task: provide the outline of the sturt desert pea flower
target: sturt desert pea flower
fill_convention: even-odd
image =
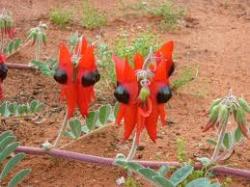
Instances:
[[[60,46],[59,55],[59,64],[57,69],[54,75],[54,79],[61,85],[61,97],[66,99],[67,105],[67,117],[68,119],[72,117],[76,108],[79,107],[81,114],[85,117],[88,113],[88,109],[90,102],[94,99],[95,95],[94,89],[93,87],[95,83],[99,81],[100,77],[96,66],[94,54],[94,47],[88,44],[86,40],[82,39],[73,55],[69,50],[63,42]]]
[[[2,100],[4,96],[3,93],[2,84],[4,79],[6,79],[8,71],[8,68],[6,64],[5,65],[6,58],[4,54],[0,54],[0,100]]]
[[[172,41],[165,44],[153,55],[153,59],[157,59],[152,63],[148,64],[148,68],[145,68],[146,62],[140,54],[136,54],[134,58],[134,69],[130,66],[127,60],[123,60],[115,56],[113,58],[115,65],[117,80],[117,86],[114,94],[116,98],[120,103],[120,105],[116,120],[116,124],[120,124],[123,119],[124,122],[124,140],[128,139],[135,129],[136,143],[139,144],[139,139],[141,132],[145,127],[151,139],[155,142],[157,135],[157,127],[158,119],[161,119],[162,124],[166,124],[166,115],[164,105],[171,97],[171,91],[169,85],[169,77],[174,65],[172,60],[173,44]]]

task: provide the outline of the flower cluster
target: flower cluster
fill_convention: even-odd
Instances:
[[[85,117],[88,113],[88,108],[90,103],[95,96],[93,85],[100,79],[100,75],[97,69],[94,54],[94,50],[93,46],[89,45],[84,37],[76,48],[72,55],[69,50],[63,42],[60,46],[59,57],[59,63],[58,67],[55,72],[54,78],[61,86],[61,96],[66,99],[67,105],[67,118],[71,118],[73,115],[76,108],[79,107],[81,114]]]
[[[114,94],[116,98],[120,103],[120,105],[116,121],[119,125],[123,119],[124,123],[124,140],[128,139],[135,128],[135,133],[137,144],[139,143],[139,139],[141,132],[145,127],[151,139],[155,141],[157,137],[157,126],[158,118],[161,119],[162,124],[166,124],[166,115],[164,105],[172,96],[170,87],[169,86],[169,77],[174,70],[174,64],[172,60],[172,54],[174,45],[172,41],[166,43],[157,51],[144,60],[143,56],[137,53],[134,58],[134,68],[131,67],[127,60],[123,60],[115,56],[113,58],[115,65],[117,80],[117,86]]]

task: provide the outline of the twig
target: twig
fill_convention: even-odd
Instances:
[[[114,162],[114,158],[109,158],[91,155],[80,153],[69,151],[56,149],[52,149],[48,151],[45,150],[41,148],[30,147],[24,146],[20,146],[16,149],[16,153],[21,152],[34,155],[49,155],[53,157],[74,160],[87,163],[99,164],[103,165],[112,166]],[[221,166],[217,166],[212,169],[212,173],[219,175],[229,175],[238,177],[242,177],[248,180],[250,180],[250,170],[244,169],[233,168]],[[163,165],[165,165],[177,167],[181,166],[181,163],[175,162],[150,161],[141,161],[136,160],[132,161],[141,164],[146,167],[157,168],[158,168]],[[199,163],[195,163],[194,166],[197,169],[201,169],[202,165]]]

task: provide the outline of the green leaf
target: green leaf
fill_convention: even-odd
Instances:
[[[231,148],[231,147],[233,143],[233,137],[231,133],[230,132],[226,132],[228,133],[225,133],[223,140],[223,142],[224,146],[228,149]]]
[[[107,104],[109,105],[105,105],[101,107],[100,106],[99,113],[99,121],[102,123],[100,124],[105,124],[109,118],[110,112],[111,114],[111,109],[112,109],[111,105]]]
[[[127,161],[124,159],[116,159],[115,162],[115,164],[123,167],[127,168]]]
[[[17,154],[7,162],[7,163],[4,167],[2,171],[0,176],[0,180],[4,180],[2,179],[7,176],[12,169],[25,157],[25,154],[23,153],[19,153]]]
[[[203,166],[207,167],[208,166],[211,164],[211,160],[209,158],[205,157],[200,157],[202,158],[197,158],[197,160],[201,162]]]
[[[175,186],[171,181],[167,179],[162,176],[156,175],[157,176],[153,176],[153,181],[160,185],[162,187],[175,187]]]
[[[158,171],[158,174],[162,176],[165,176],[169,170],[169,167],[166,165],[164,165],[160,167]]]
[[[211,139],[207,139],[207,143],[214,146],[218,143],[216,141]]]
[[[3,160],[8,157],[11,153],[15,151],[15,150],[18,146],[19,144],[16,142],[14,142],[5,147],[1,153],[0,154],[0,162],[1,164]]]
[[[40,72],[46,76],[53,76],[54,72],[54,70],[50,68],[50,64],[47,63],[49,62],[43,62],[35,60],[31,60],[33,61],[31,62],[33,66],[39,70]]]
[[[0,109],[1,116],[5,117],[9,117],[11,114],[8,108],[8,104],[10,103],[7,102],[5,102],[1,104]]]
[[[4,50],[4,53],[7,54],[12,54],[15,50],[16,52],[17,48],[21,45],[21,40],[20,39],[16,39],[14,40],[13,40],[9,42]]]
[[[15,115],[17,111],[18,104],[15,102],[14,103],[10,103],[8,107],[8,108],[12,115]]]
[[[143,169],[139,169],[138,172],[139,173],[145,177],[146,178],[153,181],[153,176],[158,175],[155,171],[149,168],[141,168]]]
[[[208,178],[202,177],[203,178],[199,178],[192,181],[187,184],[186,187],[219,187],[222,185],[215,183],[211,184]]]
[[[193,167],[190,165],[186,165],[176,170],[173,174],[170,179],[171,182],[175,184],[173,185],[177,185],[176,186],[185,180],[193,171]]]
[[[240,141],[242,137],[242,133],[239,127],[234,131],[234,140],[236,143]]]
[[[86,134],[90,132],[90,131],[87,126],[88,125],[84,125],[81,127],[81,131]]]
[[[0,150],[2,150],[8,145],[16,140],[16,139],[11,133],[10,135],[5,137],[5,138],[1,140],[0,145]]]
[[[139,171],[137,170],[142,169],[142,166],[136,163],[132,162],[128,162],[127,165],[128,169],[130,169],[134,171]]]
[[[116,117],[118,113],[119,109],[119,102],[116,102],[113,110],[114,116]]]
[[[10,180],[9,184],[8,182],[8,187],[14,187],[24,179],[31,171],[31,169],[24,169],[20,171]]]
[[[86,119],[86,124],[88,128],[90,131],[94,129],[98,118],[98,112],[95,112],[93,111],[89,113]]]
[[[72,131],[65,131],[63,134],[63,135],[73,139],[77,139],[76,138]]]
[[[0,141],[1,141],[6,137],[11,135],[12,137],[12,131],[8,130],[9,131],[5,131],[0,134]]]
[[[69,125],[71,129],[71,132],[75,135],[73,136],[77,139],[80,137],[81,133],[81,124],[79,120],[77,119],[72,119],[74,120],[70,120]]]
[[[33,113],[40,112],[42,110],[43,104],[41,103],[37,100],[32,100],[30,104],[30,109],[29,110]]]

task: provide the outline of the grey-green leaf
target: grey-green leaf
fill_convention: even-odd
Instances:
[[[240,141],[242,137],[242,133],[239,127],[234,131],[234,139],[235,143],[239,142]]]
[[[175,184],[173,185],[177,185],[176,186],[185,180],[193,171],[193,167],[190,165],[186,165],[176,170],[173,174],[170,179],[171,182]]]
[[[86,124],[89,130],[93,130],[95,127],[96,123],[98,119],[98,112],[95,112],[93,111],[89,113],[86,119]]]
[[[9,131],[5,131],[0,134],[0,141],[1,141],[6,137],[12,135],[12,131],[8,130]]]
[[[4,148],[2,152],[0,154],[0,162],[1,164],[3,160],[8,157],[11,153],[15,151],[15,150],[18,146],[19,144],[16,142],[14,142],[8,145],[8,146]]]
[[[99,113],[99,121],[102,123],[100,124],[104,124],[108,121],[110,113],[111,113],[111,109],[112,109],[111,105],[107,104],[109,105],[105,105],[101,107],[100,106]]]
[[[211,184],[209,180],[207,179],[209,178],[201,177],[203,178],[199,178],[192,181],[187,184],[186,187],[220,187],[220,184],[215,183]]]
[[[24,179],[31,171],[31,169],[24,169],[20,171],[10,180],[9,184],[8,182],[8,187],[14,187]]]
[[[141,168],[143,169],[139,169],[138,172],[146,178],[150,180],[153,180],[153,176],[158,175],[155,171],[149,168]]]
[[[157,176],[153,176],[153,181],[162,187],[175,187],[175,186],[171,181],[167,179],[162,176],[156,175]]]
[[[231,147],[233,143],[233,138],[230,132],[226,132],[228,133],[225,133],[223,141],[224,146],[228,149],[231,148]]]
[[[25,154],[23,153],[19,153],[17,154],[7,162],[7,163],[4,167],[2,171],[0,176],[0,180],[4,180],[2,179],[7,176],[12,169],[25,157]]]
[[[15,141],[17,139],[11,134],[5,137],[5,138],[0,141],[0,151],[1,151],[11,143]]]
[[[166,165],[164,165],[160,167],[158,171],[159,175],[164,176],[166,175],[169,170],[169,167]]]
[[[71,131],[74,135],[76,139],[80,137],[81,133],[81,124],[79,120],[78,119],[74,119],[70,121],[69,124],[69,125],[71,129]]]
[[[136,163],[132,162],[128,162],[127,165],[128,169],[130,169],[134,171],[139,171],[137,170],[142,169],[142,166]]]

